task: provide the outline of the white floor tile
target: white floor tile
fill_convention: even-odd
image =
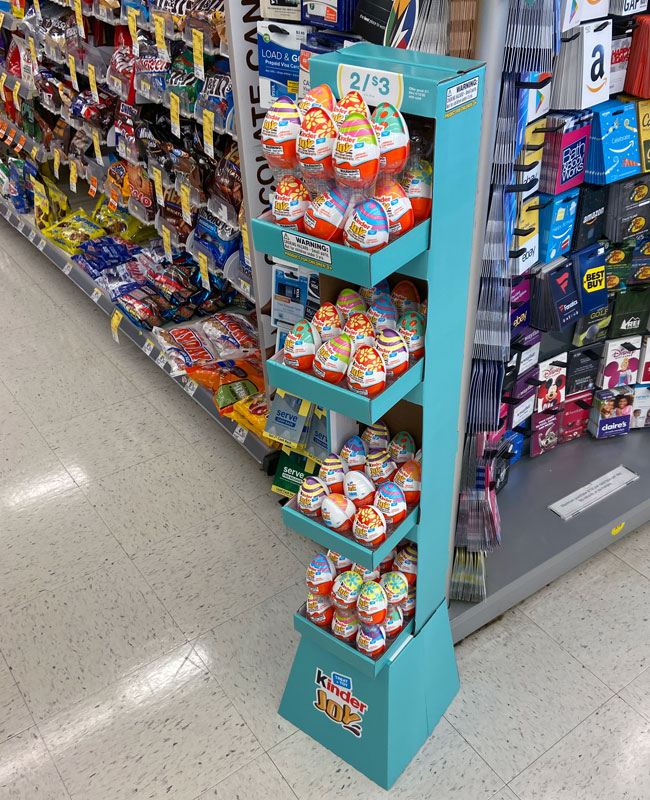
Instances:
[[[186,445],[180,449],[167,453],[164,458],[157,458],[117,472],[83,486],[84,491],[117,538],[130,555],[156,546],[165,539],[198,526],[216,516],[221,509],[235,510],[244,507],[240,498],[226,485],[222,478],[207,466],[197,447]]]
[[[207,790],[200,795],[196,800],[263,800],[296,800],[296,797],[271,760],[268,755],[264,754],[259,757],[211,789]]]
[[[519,800],[515,794],[510,788],[506,786],[500,791],[489,800]]]
[[[616,692],[626,685],[650,665],[650,581],[609,552],[604,551],[528,599],[521,606],[522,610],[565,649]]]
[[[504,783],[469,746],[444,718],[389,792],[385,791],[306,735],[299,731],[269,751],[270,756],[300,800],[332,800],[336,798],[349,797],[359,800],[379,800],[384,797],[393,800],[490,800]]]
[[[257,498],[270,492],[272,484],[272,478],[265,473],[257,462],[241,447],[217,450],[205,449],[205,455],[206,463],[217,473],[225,484],[234,490],[243,501],[252,506]]]
[[[49,754],[36,728],[32,727],[0,745],[0,798],[8,800],[69,800],[69,796]]]
[[[612,692],[515,608],[498,621],[467,639],[455,649],[462,688],[444,715],[506,783],[612,696]]]
[[[134,797],[156,800],[190,800],[262,754],[262,750],[222,690],[189,645],[184,645],[68,709],[40,727],[73,800],[117,800]]]
[[[141,550],[133,560],[189,639],[201,634],[294,584],[302,569],[300,564],[250,510],[242,509],[224,513],[192,530],[183,529],[148,550]]]
[[[154,361],[149,358],[130,340],[123,337],[118,345],[111,339],[104,351],[107,357],[128,380],[135,385],[138,390],[144,393],[152,393],[168,389],[172,381],[168,372],[157,366]],[[149,333],[144,333],[142,345],[149,339],[155,343],[155,337]]]
[[[165,454],[183,445],[185,441],[176,430],[167,424],[165,420],[144,397],[135,397],[110,405],[43,429],[44,436],[58,457],[78,484],[86,483],[153,458],[165,459]]]
[[[0,611],[24,604],[43,591],[57,587],[96,570],[104,565],[123,558],[123,550],[78,487],[65,492],[52,494],[17,506],[4,514],[0,534],[0,546],[2,553],[0,560]]]
[[[618,540],[608,548],[613,554],[650,579],[650,522],[635,531],[628,534],[622,538]]]
[[[650,668],[648,668],[619,692],[619,696],[623,698],[630,706],[650,721]]]
[[[650,722],[638,714],[619,698],[615,697],[575,729],[512,782],[512,788],[521,800],[646,800],[650,795]]]
[[[286,589],[270,599],[237,616],[195,641],[196,650],[215,676],[264,748],[268,749],[289,736],[296,728],[277,714],[299,638],[292,627],[292,616],[304,601],[306,591],[302,583]],[[278,626],[280,619],[284,624],[281,635]]]
[[[4,659],[0,653],[0,743],[33,725],[33,720],[9,669]]]
[[[226,452],[230,450],[230,435],[223,431],[211,416],[176,383],[168,378],[166,386],[147,393],[145,397],[158,411],[184,438],[189,443],[196,444],[204,451],[224,448]]]
[[[280,502],[281,496],[271,492],[266,492],[255,499],[250,505],[255,512],[306,568],[316,553],[323,552],[327,549],[289,528],[283,523]]]
[[[184,640],[181,632],[132,564],[125,559],[54,590],[42,592],[27,604],[0,615],[0,646],[29,707],[37,721],[42,720],[103,687],[179,645]]]

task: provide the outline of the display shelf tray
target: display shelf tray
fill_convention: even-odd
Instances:
[[[363,286],[373,286],[397,270],[405,274],[410,274],[407,265],[429,248],[431,224],[429,219],[385,247],[372,254],[338,244],[328,242],[306,234],[287,230],[269,219],[269,214],[252,221],[253,238],[256,250],[301,266],[307,266],[323,273]],[[420,275],[419,263],[414,271],[416,277]]]
[[[650,520],[650,430],[639,430],[620,437],[597,441],[589,436],[559,446],[552,451],[534,459],[524,458],[512,466],[507,484],[498,496],[502,525],[502,545],[486,557],[487,599],[477,604],[452,601],[449,610],[454,641],[458,642],[551,582]],[[621,464],[639,475],[638,479],[569,520],[562,521],[548,506],[613,469]]]
[[[375,422],[399,401],[407,396],[423,379],[424,360],[420,359],[401,376],[388,384],[384,391],[372,398],[363,397],[345,388],[345,377],[339,385],[329,383],[312,375],[287,366],[283,365],[284,350],[267,360],[269,379],[272,385],[304,399],[367,424]]]
[[[419,517],[419,505],[409,507],[406,518],[400,524],[388,526],[386,540],[377,547],[373,549],[361,544],[354,539],[351,532],[339,533],[328,528],[320,521],[308,517],[298,511],[296,496],[283,506],[282,511],[283,520],[287,526],[325,547],[346,556],[367,569],[373,569],[379,565],[387,554],[391,552],[404,538],[417,542],[417,524]]]
[[[151,332],[140,328],[132,322],[125,315],[120,322],[117,331],[118,337],[124,336],[136,344],[148,358],[155,362],[167,375],[179,385],[214,419],[216,423],[239,443],[268,472],[277,457],[277,451],[254,433],[226,417],[219,415],[210,392],[183,374],[172,376],[170,366],[158,347]],[[64,251],[41,234],[30,217],[19,215],[4,200],[0,200],[0,215],[28,239],[76,285],[108,315],[112,315],[116,308],[108,296],[100,289],[89,275]]]
[[[304,605],[294,616],[294,627],[301,635],[309,637],[320,647],[336,656],[369,677],[374,677],[383,669],[385,665],[394,659],[412,636],[414,627],[414,620],[412,619],[406,624],[400,634],[392,640],[390,645],[380,659],[374,660],[356,650],[354,646],[341,641],[335,637],[327,630],[316,626],[305,617]]]

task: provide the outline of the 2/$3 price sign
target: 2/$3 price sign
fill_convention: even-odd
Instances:
[[[337,85],[339,96],[342,97],[350,91],[355,90],[362,94],[368,105],[375,106],[385,102],[391,104],[399,109],[402,103],[404,94],[404,87],[402,75],[382,70],[375,70],[361,67],[342,64],[338,66],[337,77]]]

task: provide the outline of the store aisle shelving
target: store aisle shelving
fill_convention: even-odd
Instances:
[[[268,478],[246,452],[130,343],[114,344],[106,316],[24,238],[2,221],[0,225],[0,779],[0,798],[110,800],[126,797],[287,800],[334,797],[457,800],[646,800],[650,793],[650,621],[650,528],[633,533],[458,645],[461,691],[435,732],[389,793],[383,791],[275,714],[298,640],[286,621],[304,598],[303,571],[317,547],[284,526]]]

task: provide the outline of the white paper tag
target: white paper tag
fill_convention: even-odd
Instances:
[[[323,264],[332,265],[331,245],[319,240],[314,240],[301,235],[283,231],[282,238],[285,255],[289,256],[312,263],[315,261]]]
[[[155,362],[160,368],[165,369],[165,368],[167,364],[167,360],[163,352],[159,353],[159,354],[155,360]]]
[[[240,425],[237,425],[232,435],[238,442],[243,443],[246,438],[248,433],[248,429]]]
[[[46,245],[46,239],[42,238],[41,239],[37,245],[37,249],[42,252],[44,249]]]
[[[101,297],[102,297],[102,293],[101,289],[97,288],[95,288],[92,293],[91,298],[92,299],[94,303],[98,303]],[[71,270],[71,265],[70,268]]]
[[[149,339],[146,339],[145,342],[142,347],[143,352],[148,356],[150,355],[154,347],[154,343]]]
[[[186,393],[192,397],[195,393],[198,386],[197,382],[189,378],[184,381],[183,387]]]
[[[640,476],[622,465],[619,466],[572,493],[547,507],[564,520],[568,520],[609,496],[639,478]]]
[[[73,264],[70,262],[66,262],[62,268],[62,272],[66,275],[69,275],[72,269]],[[93,296],[94,303],[95,301],[96,303],[101,295],[101,291],[99,289],[95,289],[95,292],[99,292],[99,294],[96,300]]]

